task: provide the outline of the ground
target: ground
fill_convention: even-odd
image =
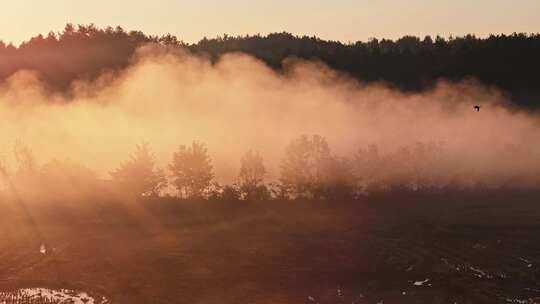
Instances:
[[[540,302],[540,195],[535,194],[485,194],[470,194],[368,198],[356,201],[307,202],[303,201],[241,202],[188,202],[169,199],[125,200],[120,203],[97,199],[93,201],[36,204],[22,201],[3,201],[0,228],[0,291],[34,287],[65,288],[105,296],[113,303],[413,303],[527,303]],[[42,242],[50,248],[46,255],[39,252]]]

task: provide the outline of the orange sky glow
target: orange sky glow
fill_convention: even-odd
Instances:
[[[479,36],[485,36],[491,33],[538,32],[540,28],[540,1],[532,0],[505,1],[499,0],[452,1],[446,0],[429,1],[425,0],[393,1],[388,0],[372,1],[337,0],[333,1],[311,0],[286,1],[280,0],[249,1],[245,0],[220,1],[214,0],[188,1],[159,0],[149,1],[106,0],[84,1],[56,0],[46,1],[23,0],[4,3],[0,15],[0,40],[17,44],[39,33],[62,30],[66,23],[83,24],[93,23],[99,26],[120,25],[129,30],[141,30],[149,34],[173,34],[187,42],[195,42],[204,37],[213,37],[224,34],[237,35],[277,32],[286,31],[301,35],[315,35],[325,39],[347,41],[367,40],[371,38],[396,38],[409,34],[420,36],[429,35],[440,35],[445,37],[473,33]]]

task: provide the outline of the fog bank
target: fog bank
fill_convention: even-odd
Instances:
[[[376,144],[382,152],[390,152],[420,142],[441,143],[448,158],[435,169],[442,175],[460,168],[474,171],[478,179],[488,179],[492,182],[517,178],[533,185],[539,185],[540,159],[540,121],[538,115],[509,107],[502,93],[470,80],[458,84],[441,81],[433,89],[421,94],[405,94],[381,84],[364,84],[319,63],[289,58],[282,73],[276,72],[257,59],[241,54],[228,54],[214,63],[207,58],[176,50],[150,45],[138,50],[128,69],[117,73],[105,72],[96,82],[74,81],[70,97],[49,93],[39,79],[39,75],[31,71],[19,71],[0,86],[0,132],[1,154],[8,163],[13,142],[19,140],[30,146],[40,164],[54,158],[81,163],[96,171],[104,179],[132,152],[136,144],[147,140],[155,152],[160,166],[165,167],[178,146],[196,140],[206,143],[214,165],[217,181],[232,182],[237,175],[241,155],[250,149],[260,151],[269,170],[268,180],[279,178],[279,164],[285,147],[290,140],[302,134],[319,134],[326,137],[335,154],[350,155],[370,144]],[[479,113],[472,110],[475,104],[482,105]]]

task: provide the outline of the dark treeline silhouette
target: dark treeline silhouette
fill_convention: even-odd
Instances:
[[[51,88],[64,91],[68,89],[72,81],[80,79],[93,79],[106,71],[113,71],[125,68],[137,48],[147,43],[159,43],[167,45],[184,46],[176,38],[170,35],[159,37],[146,35],[139,31],[126,32],[122,27],[100,29],[92,25],[80,25],[76,27],[71,24],[67,24],[62,32],[58,33],[50,32],[45,36],[40,34],[21,44],[18,48],[0,41],[0,78],[4,79],[19,70],[25,69],[38,71],[42,80]]]
[[[0,163],[0,192],[16,194],[19,198],[26,197],[28,201],[37,200],[72,201],[82,197],[90,201],[97,196],[119,195],[138,198],[145,197],[174,197],[185,200],[238,201],[297,200],[342,201],[353,200],[369,196],[435,195],[457,193],[493,193],[503,191],[538,191],[540,176],[538,172],[513,170],[497,173],[498,177],[474,167],[457,165],[442,143],[421,142],[391,151],[380,151],[376,145],[369,145],[346,157],[334,154],[325,138],[319,135],[308,136],[302,135],[292,140],[285,148],[281,162],[279,175],[269,180],[263,157],[257,151],[248,151],[240,159],[237,178],[223,185],[216,181],[211,157],[204,143],[194,142],[190,145],[181,145],[172,154],[166,169],[158,168],[152,149],[148,143],[137,145],[134,153],[116,169],[110,172],[110,179],[101,180],[90,169],[72,162],[53,160],[41,165],[37,165],[31,150],[24,143],[16,142],[13,151],[14,164]]]
[[[4,79],[20,69],[31,69],[39,71],[43,80],[53,89],[68,91],[70,83],[75,79],[93,79],[103,71],[124,69],[137,47],[147,43],[158,43],[169,46],[186,48],[197,54],[207,54],[214,60],[229,52],[244,52],[262,60],[275,69],[281,69],[284,59],[291,57],[319,60],[337,70],[346,72],[357,79],[368,82],[381,81],[405,91],[419,91],[429,88],[439,79],[457,81],[472,77],[488,85],[493,85],[504,91],[518,106],[539,107],[540,89],[538,85],[540,81],[540,34],[515,33],[511,35],[492,35],[486,38],[478,38],[473,35],[445,39],[441,37],[424,37],[406,36],[396,40],[372,39],[366,42],[345,43],[322,40],[316,37],[297,36],[287,33],[275,33],[264,36],[259,35],[234,37],[225,35],[214,39],[205,38],[195,44],[187,44],[170,34],[159,37],[146,35],[139,31],[126,31],[120,27],[100,29],[92,25],[75,27],[69,23],[61,33],[50,33],[46,36],[39,35],[16,47],[0,42],[0,79]]]

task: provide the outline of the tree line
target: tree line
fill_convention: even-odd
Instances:
[[[285,32],[266,35],[224,36],[211,39],[204,38],[197,43],[189,44],[170,34],[159,36],[147,35],[140,31],[126,31],[120,27],[97,28],[93,25],[77,25],[67,24],[62,32],[36,36],[16,47],[11,44],[0,43],[0,79],[5,79],[20,69],[30,69],[39,71],[43,80],[50,88],[68,92],[71,82],[76,79],[93,79],[106,70],[120,70],[126,67],[137,48],[148,43],[185,48],[196,54],[207,54],[214,60],[229,52],[241,52],[255,56],[277,70],[282,70],[283,60],[289,57],[320,60],[332,68],[349,74],[359,80],[369,82],[378,81],[406,91],[421,91],[432,87],[438,79],[457,81],[469,78],[474,78],[485,84],[497,87],[505,92],[515,104],[533,108],[539,106],[540,89],[537,85],[540,81],[540,34],[515,33],[510,35],[491,35],[486,38],[479,38],[472,35],[446,38],[405,36],[397,40],[379,39],[346,43],[322,40],[316,37],[296,36]]]
[[[241,158],[236,181],[223,185],[216,182],[211,158],[205,144],[196,141],[188,145],[180,145],[165,168],[158,167],[155,156],[148,143],[139,144],[129,158],[111,172],[107,185],[116,192],[136,197],[174,196],[182,199],[199,200],[281,200],[296,199],[319,200],[354,199],[371,195],[422,193],[432,194],[462,191],[478,191],[498,189],[512,189],[516,184],[507,184],[500,180],[488,180],[475,174],[475,169],[453,168],[441,143],[420,143],[388,153],[381,153],[375,144],[357,150],[351,157],[344,157],[334,154],[325,138],[319,135],[308,136],[302,135],[290,141],[284,150],[284,155],[279,167],[280,173],[278,180],[269,182],[267,169],[260,152],[249,150]],[[5,162],[0,162],[0,171],[5,190],[18,189],[22,192],[32,190],[41,195],[55,193],[63,197],[76,197],[82,194],[93,195],[97,192],[103,191],[95,174],[84,166],[69,162],[54,160],[38,167],[31,150],[21,142],[16,142],[13,151],[17,166],[16,170],[9,170]],[[524,178],[532,180],[539,180],[537,173]],[[509,181],[516,180],[517,176],[510,176]]]

